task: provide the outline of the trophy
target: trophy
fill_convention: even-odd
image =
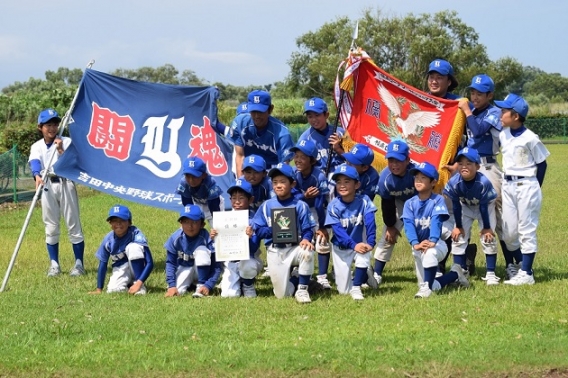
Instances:
[[[296,216],[296,207],[287,207],[285,208],[276,208],[272,209],[272,238],[273,243],[283,244],[294,243],[298,243],[298,234]]]

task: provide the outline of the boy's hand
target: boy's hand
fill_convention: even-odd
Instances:
[[[338,134],[339,133],[335,133],[329,136],[329,143],[330,143],[334,152],[338,154],[342,154],[345,152],[341,143],[341,139]]]
[[[97,295],[102,293],[102,289],[98,288],[95,290],[88,293],[92,295]]]
[[[254,235],[254,232],[252,226],[247,226],[245,230],[246,235],[250,238]]]
[[[177,287],[170,287],[169,289],[168,287],[166,294],[165,292],[165,297],[169,297],[178,296],[179,294]]]
[[[457,162],[451,165],[445,165],[444,168],[448,170],[450,172],[450,176],[451,176],[456,172],[458,171],[458,164]]]
[[[205,296],[208,296],[210,291],[209,290],[206,285],[202,285],[195,291],[199,293],[200,293]]]
[[[215,229],[211,229],[210,232],[210,238],[213,239],[218,235],[218,233]]]
[[[472,114],[468,99],[466,98],[461,98],[459,101],[458,107],[463,111],[466,116],[467,117],[471,115],[473,115]]]
[[[304,197],[307,199],[309,199],[317,197],[319,194],[319,189],[316,187],[312,187],[314,186],[310,187],[304,192]]]
[[[434,247],[436,243],[432,242],[428,240],[425,240],[420,243],[414,246],[413,248],[422,252],[423,253],[425,253],[429,248],[433,248]]]
[[[460,235],[465,236],[465,233],[463,228],[461,228],[455,227],[452,232],[451,235],[451,237],[454,242],[458,242],[459,240]]]
[[[41,175],[36,175],[35,178],[35,187],[36,191],[37,189],[40,185],[44,185],[44,181],[42,180]]]
[[[495,236],[494,232],[490,229],[482,229],[480,232],[481,237],[483,238],[484,242],[489,243],[495,241]]]
[[[395,227],[387,227],[386,230],[385,237],[385,241],[386,241],[391,244],[393,244],[397,243],[397,240],[400,235],[400,234],[399,230]]]
[[[313,244],[309,241],[305,239],[302,239],[299,244],[300,247],[305,250],[310,250],[310,251],[315,249]]]
[[[364,254],[372,250],[372,248],[369,244],[361,242],[362,243],[359,243],[355,246],[354,251],[361,254]]]
[[[137,293],[140,289],[142,287],[143,283],[141,280],[137,280],[129,289],[128,292],[129,294],[133,294]]]

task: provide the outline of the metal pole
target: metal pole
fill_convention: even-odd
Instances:
[[[22,242],[34,209],[35,205],[44,186],[43,185],[39,185],[32,200],[30,207],[13,253],[0,289],[0,292],[4,292],[12,270]],[[81,86],[81,84],[79,84],[69,109],[66,113],[59,128],[59,137],[62,133],[69,122],[70,115],[75,105]],[[45,182],[49,169],[51,166],[56,153],[58,152],[54,148],[51,156],[42,176],[42,181]],[[94,59],[87,64],[87,69],[90,69],[94,63]]]
[[[17,175],[17,162],[16,164],[17,158],[17,145],[13,143],[12,153],[13,159],[12,157],[13,166],[12,164],[13,172],[12,176],[13,182],[13,199],[14,203],[18,203],[17,188],[17,181],[16,183]]]

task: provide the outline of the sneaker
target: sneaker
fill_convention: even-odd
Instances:
[[[429,287],[427,282],[423,282],[425,283],[420,284],[419,290],[415,295],[414,297],[417,298],[426,298],[432,295],[432,291]]]
[[[506,273],[508,280],[510,280],[515,277],[518,273],[520,268],[519,265],[511,263],[509,264],[508,264],[506,269]]]
[[[486,282],[487,285],[498,285],[500,281],[500,278],[496,276],[494,272],[487,272],[485,277],[482,278],[482,280]]]
[[[325,290],[329,290],[332,288],[327,278],[327,274],[322,274],[324,275],[317,275],[317,283],[319,283],[322,287]]]
[[[85,270],[83,266],[84,265],[76,264],[73,269],[69,272],[69,275],[75,277],[85,275]]]
[[[49,277],[53,277],[58,276],[61,272],[61,270],[59,266],[58,265],[56,266],[51,266],[48,271],[47,276]]]
[[[298,285],[298,289],[295,294],[296,301],[299,303],[310,303],[311,301],[310,296],[308,292],[308,286],[306,285]]]
[[[458,276],[458,281],[461,286],[465,287],[469,287],[469,282],[465,275],[463,270],[460,265],[456,264],[455,264],[451,266],[451,271],[456,272]]]
[[[133,294],[136,295],[145,295],[147,294],[147,290],[144,284],[143,284],[139,290],[135,293]]]
[[[475,244],[468,244],[465,251],[466,257],[466,262],[467,270],[469,275],[474,275],[475,273],[475,260],[477,253],[477,245]]]
[[[374,278],[377,283],[377,288],[382,282],[382,276],[375,272],[374,271],[373,276]]]
[[[266,268],[265,266],[264,271],[261,276],[262,277],[267,278],[265,277],[270,277],[269,271],[267,266]]]
[[[519,286],[520,285],[533,285],[535,282],[534,275],[529,275],[526,271],[522,270],[519,270],[518,274],[513,277],[512,279],[504,281],[504,284]]]
[[[197,284],[196,289],[196,290],[192,295],[193,298],[200,298],[204,297],[204,293],[203,295],[200,291],[199,293],[199,288],[203,286],[202,284]]]
[[[377,289],[379,285],[378,280],[376,280],[373,269],[370,267],[367,268],[367,273],[368,277],[367,282],[368,286],[373,289]]]
[[[242,287],[243,296],[247,298],[256,298],[257,296],[257,295],[254,284],[253,285],[249,285],[243,284]]]
[[[364,300],[364,297],[362,293],[361,288],[360,286],[353,286],[350,292],[351,297],[355,300],[357,301]]]

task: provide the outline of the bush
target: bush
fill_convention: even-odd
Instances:
[[[1,139],[3,144],[2,147],[6,150],[10,150],[15,143],[18,147],[18,149],[23,156],[29,156],[31,145],[41,138],[36,125],[27,123],[18,123],[14,122],[5,128]]]

